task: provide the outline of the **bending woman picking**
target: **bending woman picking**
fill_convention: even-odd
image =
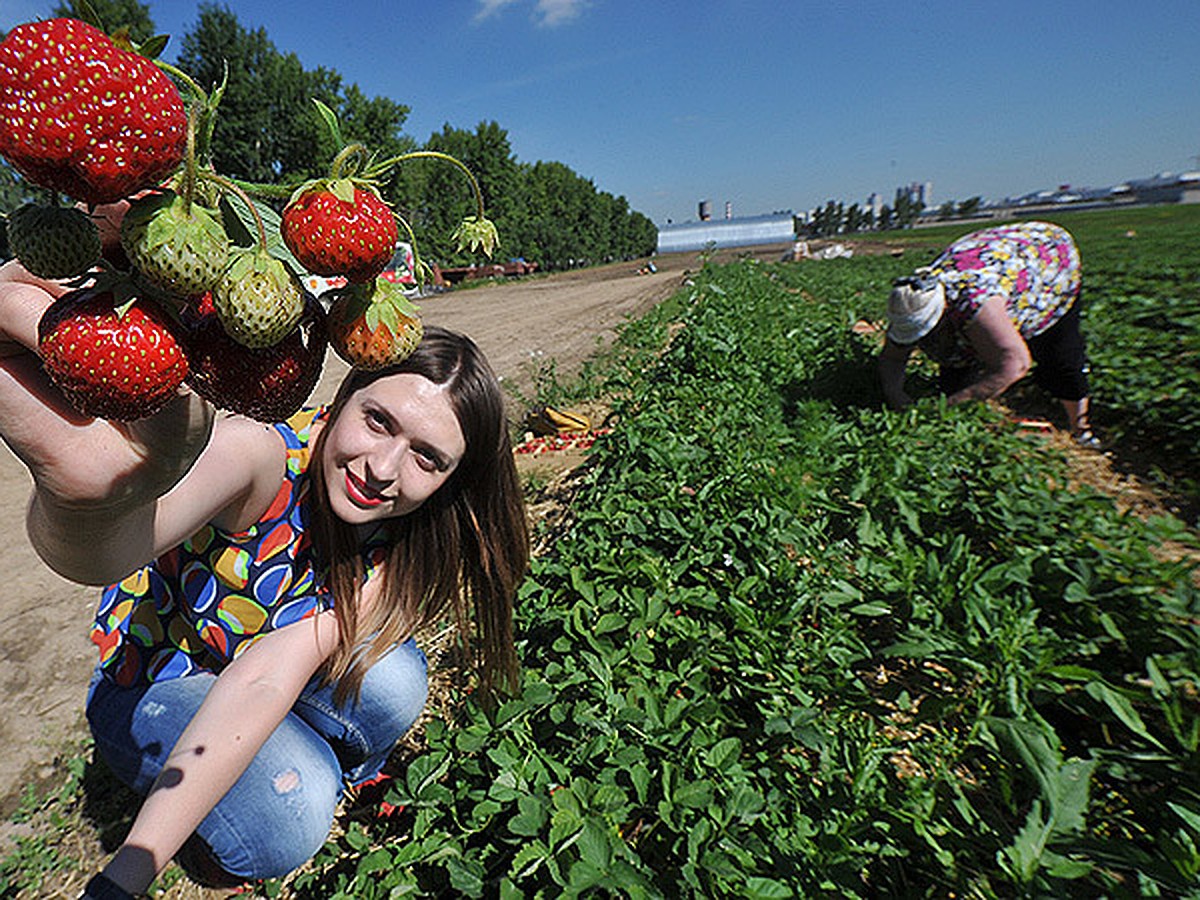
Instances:
[[[1059,226],[1043,222],[1022,222],[974,232],[953,242],[929,265],[895,282],[888,301],[889,327],[877,364],[884,396],[890,406],[900,409],[912,402],[904,387],[906,367],[912,353],[919,348],[940,364],[939,381],[950,405],[999,397],[1032,369],[1035,382],[1060,403],[1072,435],[1081,446],[1095,449],[1101,445],[1091,429],[1087,354],[1080,326],[1081,263],[1073,236]]]
[[[411,635],[448,612],[473,639],[483,689],[501,689],[516,682],[511,602],[529,558],[526,522],[497,382],[478,348],[464,336],[430,326],[417,350],[402,363],[379,372],[350,371],[329,408],[311,409],[273,426],[214,411],[193,393],[183,393],[153,417],[129,424],[80,417],[46,378],[36,355],[38,319],[63,286],[35,279],[14,261],[0,268],[0,433],[35,479],[26,523],[33,546],[51,568],[78,582],[106,585],[91,634],[101,657],[88,692],[87,714],[98,753],[121,779],[146,798],[126,840],[84,896],[115,897],[138,894],[175,856],[194,879],[215,886],[286,874],[307,861],[325,842],[342,789],[377,777],[395,743],[419,716],[427,693],[425,659]]]

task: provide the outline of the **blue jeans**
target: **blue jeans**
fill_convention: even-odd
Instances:
[[[397,740],[409,729],[423,709],[427,694],[426,656],[411,639],[391,650],[367,671],[358,702],[334,703],[332,686],[319,687],[315,677],[245,771],[195,831],[226,872],[248,879],[279,877],[307,862],[326,841],[343,785],[357,785],[378,775]],[[201,704],[217,676],[202,673],[132,688],[122,688],[97,673],[90,684],[86,712],[98,753],[124,784],[146,795],[180,735]]]

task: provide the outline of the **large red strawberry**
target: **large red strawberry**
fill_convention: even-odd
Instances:
[[[218,408],[239,413],[264,422],[282,421],[298,410],[314,389],[321,373],[327,346],[325,313],[318,301],[308,296],[304,314],[298,326],[276,344],[260,349],[248,349],[228,335],[217,314],[210,295],[204,295],[193,315],[184,319],[188,326],[184,336],[189,361],[188,386]]]
[[[129,421],[147,416],[161,409],[175,394],[187,373],[187,358],[176,338],[174,322],[150,301],[137,297],[119,300],[113,288],[92,287],[73,291],[60,297],[46,310],[39,323],[39,350],[45,371],[77,410],[88,416]]]
[[[344,275],[350,282],[368,282],[381,273],[391,260],[398,237],[398,228],[394,213],[372,188],[346,178],[308,182],[296,190],[282,214],[281,230],[285,243],[300,263],[311,273],[323,276]]]
[[[23,24],[10,31],[0,47],[0,154],[30,181],[91,204],[112,202],[159,183],[179,165],[186,151],[187,117],[178,90],[161,70],[145,57],[118,47],[101,30],[75,19],[56,18]]]
[[[332,299],[328,319],[330,343],[337,355],[354,367],[373,370],[380,369],[401,361],[411,354],[423,337],[423,326],[417,309],[405,295],[400,285],[379,278],[369,284],[352,284],[331,292]]]

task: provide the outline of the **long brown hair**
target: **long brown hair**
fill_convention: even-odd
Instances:
[[[417,349],[400,364],[378,371],[352,370],[343,381],[329,409],[329,419],[314,443],[309,471],[313,512],[310,528],[317,557],[325,566],[325,581],[332,593],[342,638],[323,671],[339,700],[357,695],[367,669],[390,648],[450,610],[460,635],[470,642],[485,698],[516,685],[517,671],[512,622],[513,596],[528,567],[529,546],[525,509],[511,449],[500,385],[482,353],[468,336],[429,325]],[[366,616],[360,615],[358,600],[364,569],[356,533],[332,511],[324,482],[323,441],[354,393],[377,379],[400,373],[415,373],[448,388],[451,404],[465,439],[466,451],[448,480],[416,510],[386,522],[391,539],[383,571],[382,598]]]

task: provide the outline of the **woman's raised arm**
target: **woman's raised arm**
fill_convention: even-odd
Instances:
[[[33,278],[16,262],[0,267],[0,436],[31,473],[35,485],[27,516],[27,530],[36,551],[52,569],[77,582],[99,584],[119,579],[219,515],[260,500],[265,509],[282,476],[285,455],[281,441],[267,426],[236,419],[221,419],[220,440],[216,440],[212,405],[186,390],[155,415],[130,423],[85,417],[76,412],[44,373],[37,355],[37,323],[47,307],[66,290],[62,285]],[[197,463],[206,454],[205,466]]]

